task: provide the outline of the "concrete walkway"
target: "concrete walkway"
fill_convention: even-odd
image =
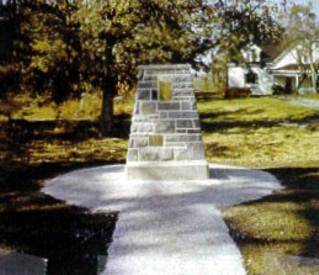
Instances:
[[[284,101],[289,103],[293,105],[301,106],[312,109],[319,110],[319,100],[312,99],[300,98],[296,98],[294,99],[285,99]]]
[[[94,211],[119,211],[119,217],[113,237],[113,242],[109,248],[106,268],[103,274],[140,275],[160,274],[175,275],[201,275],[220,274],[235,275],[246,274],[242,261],[240,252],[230,235],[218,208],[257,199],[269,194],[273,191],[281,188],[279,182],[271,175],[262,171],[242,169],[216,165],[210,165],[211,180],[205,181],[183,182],[126,182],[124,174],[124,165],[116,165],[75,171],[58,177],[48,182],[42,192],[76,205],[87,207]]]

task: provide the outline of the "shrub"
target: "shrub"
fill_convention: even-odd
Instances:
[[[284,87],[283,87],[279,85],[275,84],[272,86],[273,94],[276,95],[285,94],[287,93]]]
[[[246,88],[227,88],[225,92],[225,98],[229,99],[232,98],[245,98],[250,96],[251,94],[251,93],[250,89]]]

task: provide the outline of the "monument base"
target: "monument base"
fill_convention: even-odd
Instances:
[[[126,164],[126,175],[128,180],[161,180],[165,181],[178,180],[204,180],[209,179],[209,174],[208,165],[207,161],[201,161],[177,161],[155,162],[130,162]]]

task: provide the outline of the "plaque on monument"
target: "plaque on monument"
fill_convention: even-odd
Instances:
[[[196,106],[196,100],[193,91],[192,77],[189,65],[147,65],[139,67],[138,83],[132,120],[127,157],[126,170],[128,179],[147,180],[200,180],[208,178],[208,166],[205,157],[204,147],[201,136],[201,131],[198,112]]]

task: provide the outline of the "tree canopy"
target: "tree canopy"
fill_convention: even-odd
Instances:
[[[9,0],[6,5],[10,7],[11,19],[15,26],[14,50],[9,60],[17,72],[21,91],[30,90],[39,93],[43,91],[50,92],[56,101],[60,101],[70,96],[79,96],[83,91],[100,90],[103,94],[101,118],[104,125],[110,125],[112,118],[112,100],[120,87],[134,85],[137,65],[153,63],[189,63],[198,68],[204,65],[197,56],[213,48],[225,51],[232,52],[247,41],[249,34],[253,33],[258,40],[265,41],[273,38],[277,33],[279,28],[272,15],[276,5],[270,5],[264,0],[234,0],[230,1],[186,0],[83,0]]]

